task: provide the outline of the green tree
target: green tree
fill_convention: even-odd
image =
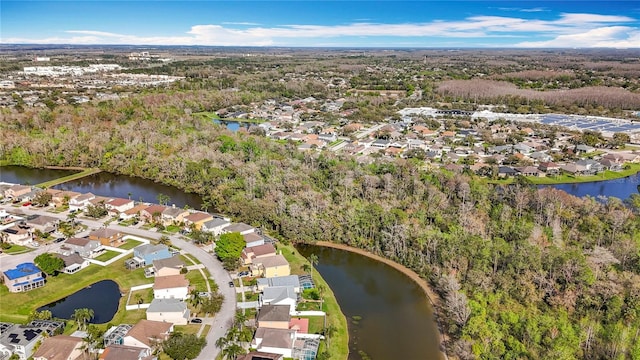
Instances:
[[[34,262],[42,271],[49,275],[54,275],[64,268],[64,261],[60,258],[52,254],[48,253],[44,253],[35,257]]]
[[[179,332],[174,332],[162,345],[162,349],[172,360],[189,360],[197,357],[206,344],[206,340],[197,336],[194,334],[183,334]]]
[[[219,293],[213,293],[210,298],[204,299],[201,303],[201,311],[205,313],[214,314],[220,311],[224,300],[224,296]]]
[[[40,191],[34,197],[31,202],[33,204],[37,206],[41,206],[42,207],[47,206],[51,203],[53,195],[51,194],[46,191]]]
[[[85,212],[87,216],[98,219],[103,217],[107,215],[108,211],[106,207],[103,202],[99,202],[101,203],[95,205],[91,204],[87,205]]]
[[[316,254],[310,254],[308,258],[309,263],[311,266],[311,274],[312,276],[313,269],[318,263],[318,258]]]
[[[163,205],[167,205],[170,201],[170,197],[169,196],[162,193],[159,193],[156,198],[159,204]]]
[[[219,240],[216,243],[215,252],[219,259],[224,262],[227,259],[238,259],[240,256],[246,244],[242,235],[238,232],[234,232],[230,233],[226,233],[221,235]]]

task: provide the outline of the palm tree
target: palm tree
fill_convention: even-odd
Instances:
[[[242,332],[244,325],[248,318],[248,316],[242,311],[238,311],[235,315],[235,321],[238,326],[239,326],[240,332]]]
[[[86,325],[86,323],[94,317],[94,313],[93,309],[85,308],[81,308],[79,309],[75,309],[74,313],[72,317],[79,325],[79,329],[84,329]]]
[[[221,350],[224,357],[224,359],[231,360],[235,360],[238,355],[244,354],[244,349],[239,345],[234,343]]]
[[[171,243],[170,238],[166,235],[162,235],[159,240],[159,244],[166,245],[170,245]]]
[[[317,255],[313,254],[310,254],[308,258],[309,262],[311,265],[311,276],[312,274],[313,267],[315,267],[318,263],[318,259]]]
[[[331,346],[330,345],[330,338],[334,335],[337,330],[334,325],[329,325],[329,326],[325,328],[325,334],[327,341],[327,347]]]
[[[190,296],[190,303],[196,308],[203,302],[203,298],[200,296],[200,292],[196,289],[195,288],[190,291],[191,298]]]

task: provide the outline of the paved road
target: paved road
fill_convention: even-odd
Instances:
[[[224,335],[231,326],[235,315],[236,298],[234,289],[225,285],[232,279],[217,259],[202,248],[184,240],[180,235],[174,235],[170,237],[172,243],[197,259],[209,270],[211,277],[218,285],[219,290],[225,297],[221,310],[213,319],[211,323],[212,327],[207,336],[207,345],[196,360],[206,360],[215,359],[220,350],[215,346],[216,340]],[[28,253],[16,255],[1,254],[0,259],[0,269],[5,270],[11,268],[20,263],[31,261],[38,255],[45,252],[52,252],[58,249],[63,243],[49,244]],[[124,227],[113,223],[108,227],[129,234],[152,239],[159,239],[163,234],[132,227]],[[24,208],[16,209],[9,205],[0,205],[0,209],[4,208],[8,213],[14,213],[17,209],[25,215],[38,214],[45,215],[62,219],[66,219],[67,213],[54,214],[41,209]],[[82,218],[76,220],[86,225],[90,229],[104,227],[104,222]],[[90,230],[80,233],[76,236],[86,236]]]

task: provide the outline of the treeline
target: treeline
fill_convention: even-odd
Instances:
[[[624,89],[607,87],[588,87],[566,90],[557,90],[539,91],[519,88],[514,84],[504,81],[474,79],[472,80],[453,80],[441,82],[437,87],[437,92],[442,95],[488,103],[500,103],[501,99],[508,97],[515,97],[524,99],[528,101],[542,100],[546,105],[559,105],[563,106],[572,105],[583,106],[587,105],[623,109],[640,109],[640,94],[630,92]]]
[[[184,109],[201,109],[235,101],[217,92],[195,92],[141,95],[105,106],[86,104],[76,107],[64,106],[48,111],[4,114],[0,126],[1,160],[28,166],[58,165],[97,166],[106,171],[148,178],[201,194],[211,209],[231,215],[237,220],[260,226],[285,241],[311,242],[322,239],[359,247],[402,263],[428,279],[442,298],[438,314],[448,336],[448,354],[457,358],[604,359],[640,359],[640,247],[638,214],[640,202],[636,196],[627,204],[614,200],[607,202],[576,198],[559,191],[518,186],[493,187],[476,178],[442,172],[424,172],[418,163],[401,159],[361,165],[352,158],[323,153],[298,153],[296,144],[282,144],[246,134],[234,134],[217,125],[192,115]]]

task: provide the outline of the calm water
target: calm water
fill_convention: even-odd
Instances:
[[[111,280],[103,280],[55,302],[44,306],[38,309],[38,311],[48,310],[52,312],[53,317],[65,319],[71,319],[75,309],[88,308],[94,310],[94,317],[89,323],[100,324],[109,322],[117,312],[121,294],[117,283]],[[71,276],[83,276],[79,273]]]
[[[555,188],[576,196],[581,197],[589,195],[595,198],[599,196],[616,197],[623,200],[629,198],[633,194],[638,194],[638,186],[640,183],[640,175],[636,174],[625,178],[596,182],[592,182],[569,184],[550,185]]]
[[[218,124],[222,124],[226,126],[228,130],[234,132],[238,131],[241,127],[247,129],[253,124],[251,123],[245,122],[229,121],[216,119],[215,118],[214,123]]]
[[[0,182],[17,183],[28,185],[33,185],[70,175],[75,173],[77,171],[65,170],[39,169],[34,169],[21,166],[2,166],[0,169]]]
[[[89,192],[99,196],[128,198],[131,193],[131,199],[145,202],[158,203],[157,196],[160,194],[168,195],[170,199],[169,204],[174,204],[179,207],[187,205],[195,209],[200,209],[203,202],[202,198],[196,194],[188,194],[175,187],[156,183],[150,180],[122,175],[117,175],[105,172],[103,172],[54,186],[57,189],[67,190],[84,193]]]
[[[312,246],[299,247],[300,252],[307,258],[312,252],[317,255],[319,260],[316,268],[327,282],[334,293],[341,308],[349,323],[350,349],[349,359],[356,360],[364,359],[359,352],[364,352],[370,359],[377,360],[399,359],[408,360],[418,360],[441,359],[439,348],[439,336],[428,300],[420,287],[402,273],[387,265],[357,254],[337,249]],[[353,316],[362,318],[357,321]]]

